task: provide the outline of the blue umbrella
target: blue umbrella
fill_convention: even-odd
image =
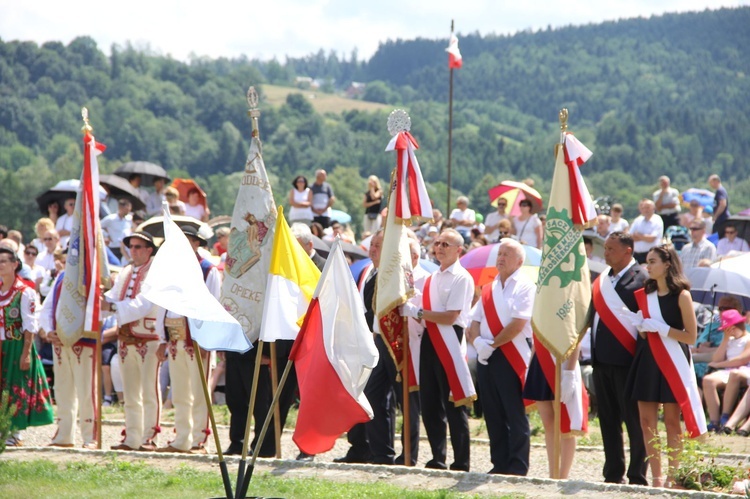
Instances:
[[[330,217],[332,221],[336,221],[342,224],[346,224],[350,223],[352,219],[351,215],[340,210],[331,209],[331,215]]]
[[[692,200],[697,200],[704,208],[713,206],[714,197],[714,193],[706,189],[696,188],[691,188],[684,191],[681,195],[682,199],[685,204],[689,204]]]

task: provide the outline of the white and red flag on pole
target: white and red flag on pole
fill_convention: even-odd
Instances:
[[[415,152],[419,147],[415,139],[406,129],[395,134],[386,147],[386,151],[396,151],[397,159],[395,189],[391,194],[395,199],[395,219],[410,220],[414,218],[423,219],[432,219],[432,207],[421,171]]]
[[[97,156],[105,150],[106,146],[97,142],[91,132],[86,130],[83,138],[84,148],[84,161],[80,187],[76,200],[73,225],[69,241],[66,269],[62,284],[64,292],[61,293],[56,312],[57,333],[64,345],[71,346],[82,337],[95,338],[99,335],[100,323],[100,312],[101,282],[110,278],[99,221],[100,200],[99,195],[99,174]]]
[[[592,156],[592,152],[583,144],[570,132],[564,132],[563,137],[564,161],[567,166],[571,191],[572,219],[574,224],[583,226],[586,228],[594,224],[597,216],[595,205],[581,174],[580,167]]]
[[[448,64],[449,62],[449,69],[458,69],[462,67],[462,56],[459,49],[458,44],[458,40],[457,36],[453,33],[451,33],[449,45],[446,49],[448,53],[449,57]]]
[[[372,408],[364,394],[364,389],[369,377],[379,358],[377,349],[366,322],[364,306],[346,261],[338,237],[334,243],[289,358],[295,362],[300,392],[300,405],[293,440],[304,453],[317,454],[330,450],[339,436],[356,424],[370,421],[373,416]]]

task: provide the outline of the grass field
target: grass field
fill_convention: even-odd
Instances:
[[[312,105],[316,112],[323,114],[328,113],[340,114],[342,112],[351,110],[368,111],[392,111],[394,106],[351,99],[338,95],[325,93],[315,90],[306,90],[295,88],[270,85],[263,85],[262,90],[265,98],[264,102],[269,104],[274,107],[278,107],[285,103],[287,96],[291,93],[298,93],[303,95]]]
[[[0,461],[0,497],[7,498],[49,497],[64,498],[93,498],[106,497],[112,499],[130,497],[199,498],[220,496],[224,490],[219,472],[197,470],[186,463],[171,471],[165,471],[151,464],[121,460],[113,455],[98,463],[78,462],[58,464],[45,460],[26,461],[18,462],[10,460]],[[256,473],[253,477],[249,494],[267,497],[282,497],[292,499],[372,497],[430,499],[473,498],[479,495],[455,493],[444,490],[434,491],[410,491],[384,483],[342,483],[314,478],[304,479],[277,476],[270,473]],[[519,499],[522,495],[514,494],[502,497]]]

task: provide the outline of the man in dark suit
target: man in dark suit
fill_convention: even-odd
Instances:
[[[592,327],[592,350],[593,380],[598,402],[598,414],[605,453],[604,476],[606,483],[622,483],[625,472],[625,460],[622,430],[622,422],[626,424],[630,448],[630,463],[627,470],[627,476],[630,484],[647,485],[646,476],[647,457],[640,424],[637,402],[630,400],[623,391],[635,350],[636,330],[630,322],[628,313],[623,311],[625,306],[632,312],[639,310],[633,293],[644,286],[647,275],[633,258],[633,237],[623,232],[614,232],[605,240],[605,260],[609,268],[598,277],[593,286],[593,301],[595,312]]]

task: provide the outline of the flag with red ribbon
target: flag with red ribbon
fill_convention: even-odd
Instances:
[[[567,166],[571,192],[572,216],[574,224],[587,227],[592,225],[597,216],[595,205],[581,174],[580,167],[592,156],[592,152],[584,145],[570,132],[565,132],[564,137],[563,149],[564,151],[564,161]]]
[[[451,33],[448,49],[447,47],[446,50],[449,56],[449,69],[458,69],[462,67],[462,56],[459,49],[458,44],[458,39],[455,34]]]
[[[65,346],[71,346],[82,337],[98,337],[100,326],[100,312],[101,282],[109,279],[108,267],[99,222],[99,174],[97,156],[105,150],[106,146],[97,142],[91,133],[87,131],[84,136],[84,161],[80,187],[76,200],[73,225],[69,242],[66,270],[63,282],[63,291],[56,311],[57,333]]]
[[[413,136],[407,131],[400,131],[391,139],[385,151],[397,151],[397,159],[395,189],[391,195],[395,197],[395,215],[397,219],[408,220],[416,218],[426,220],[432,218],[432,207],[415,153],[419,147]]]

